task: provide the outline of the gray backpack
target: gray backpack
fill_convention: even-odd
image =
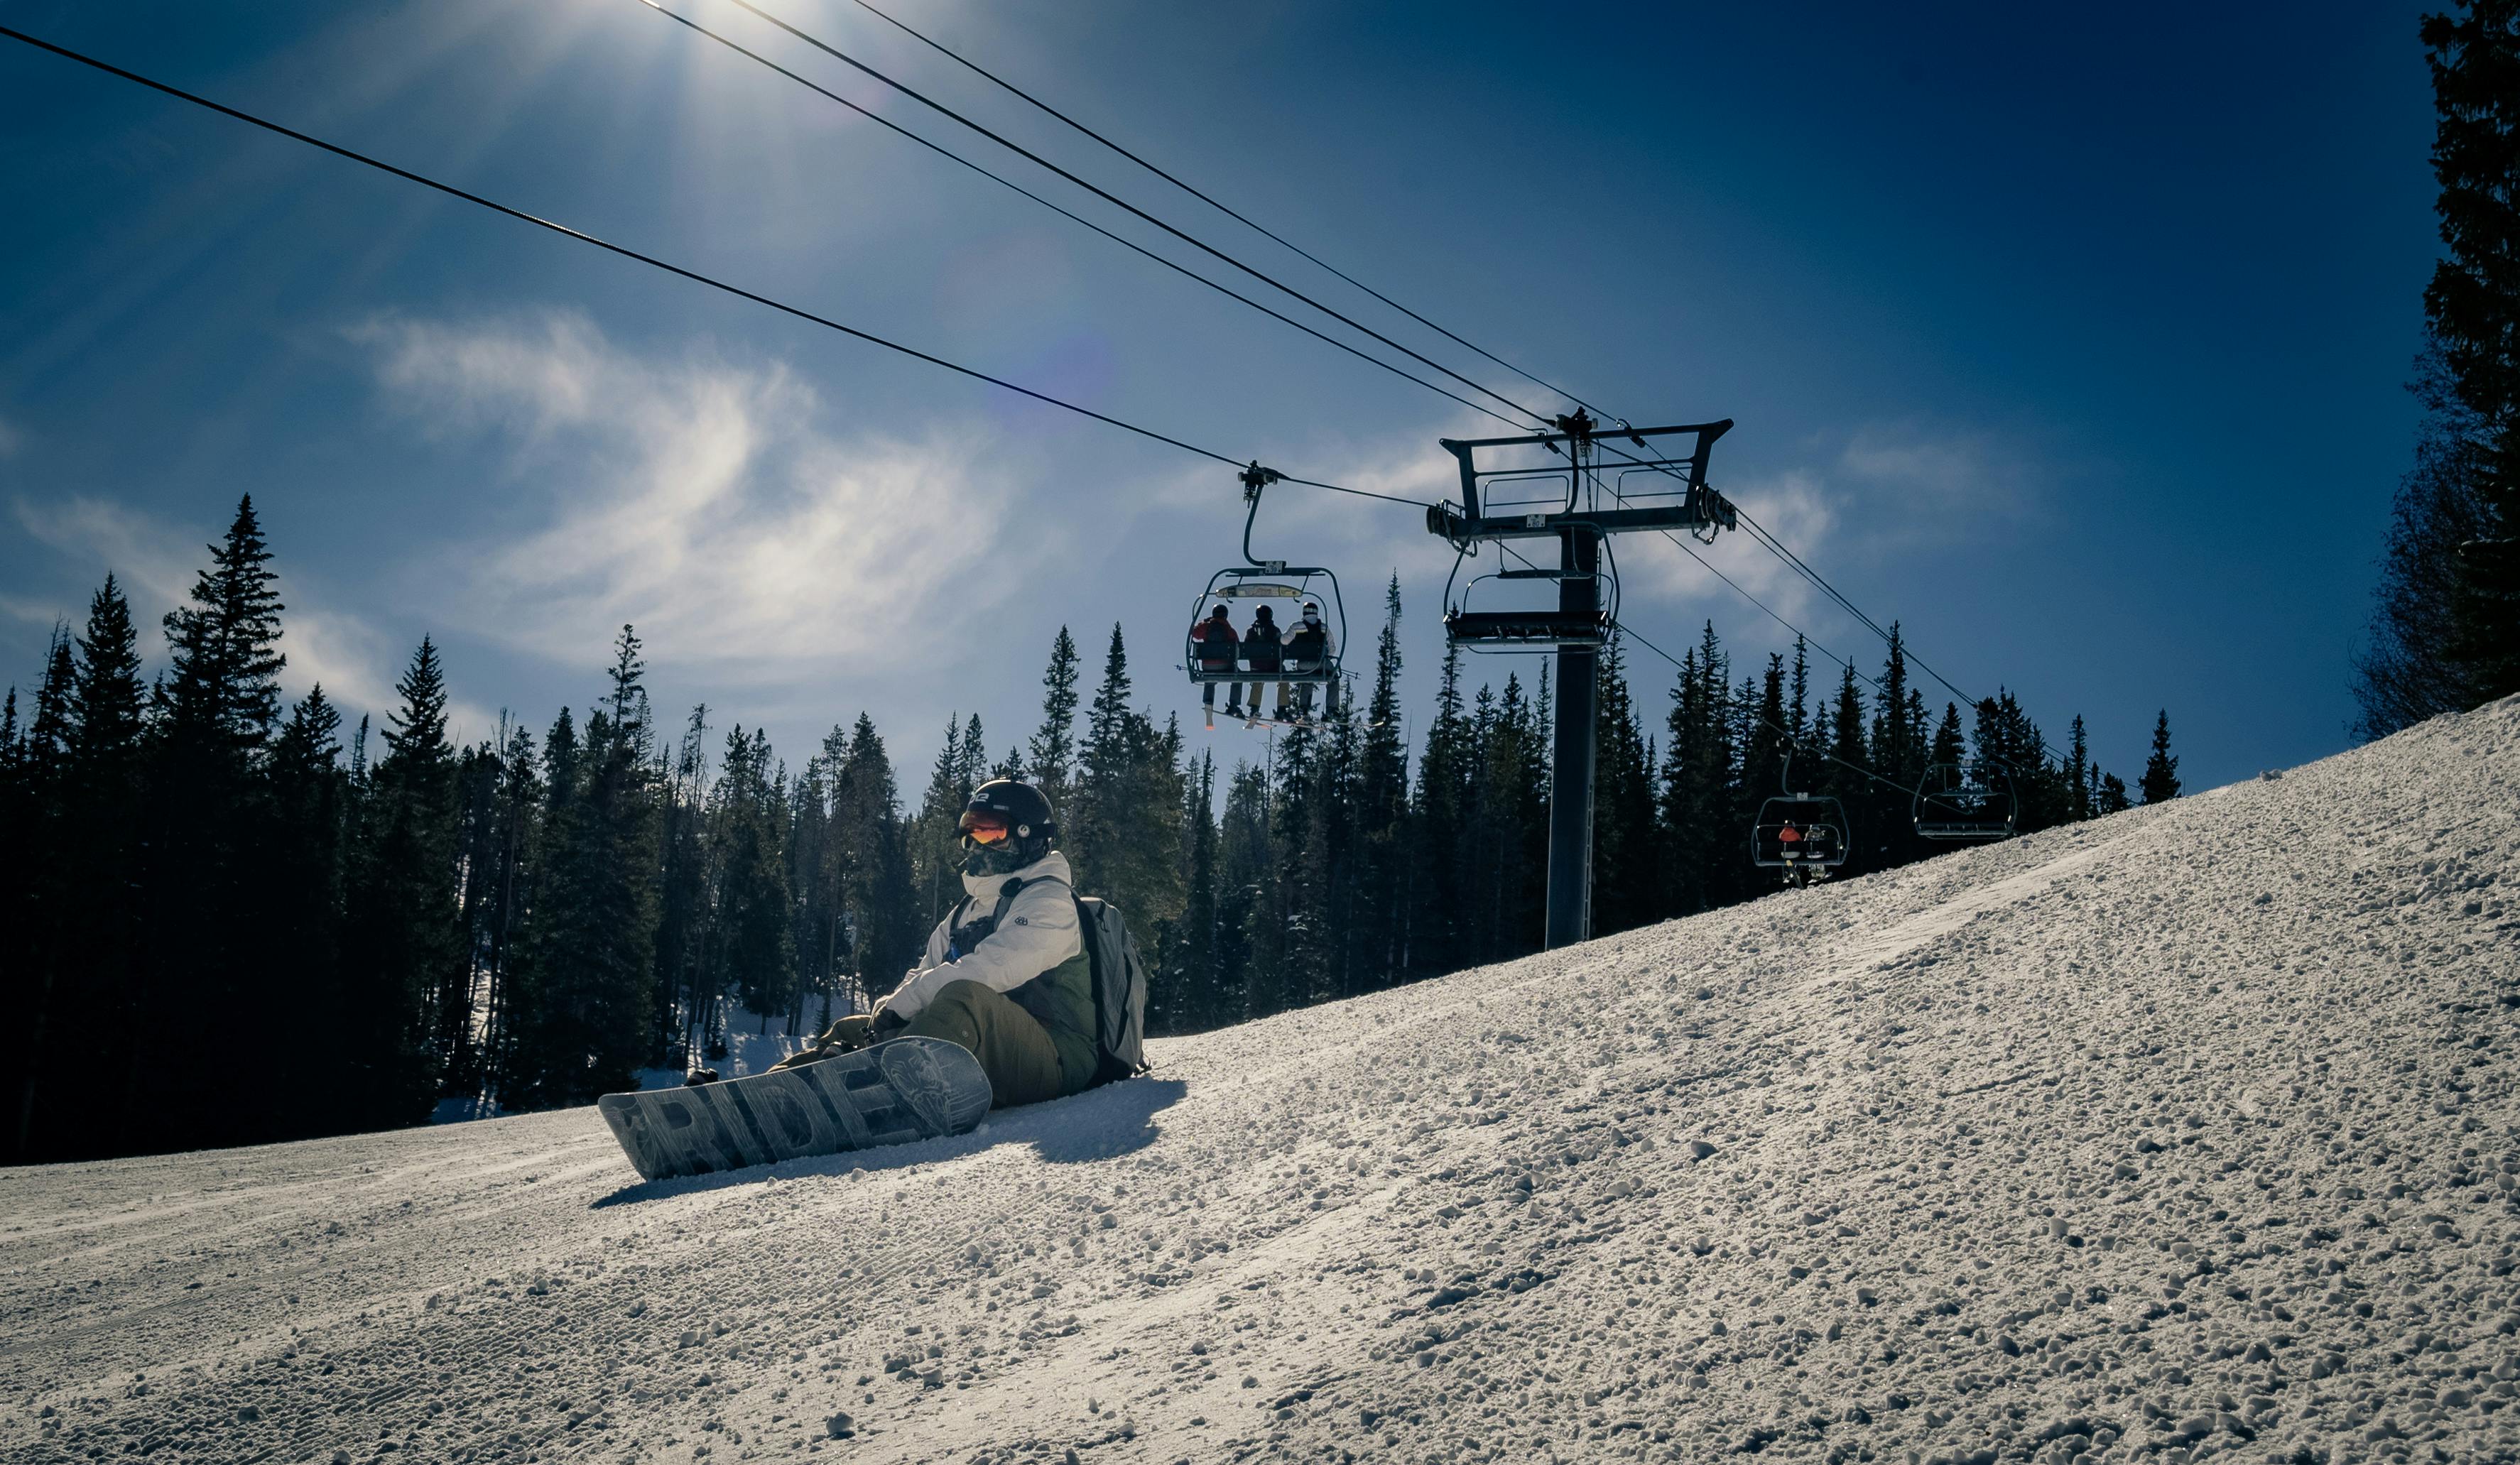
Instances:
[[[1148,976],[1141,952],[1117,908],[1101,898],[1076,895],[1070,892],[1079,917],[1080,938],[1090,963],[1097,1017],[1098,1071],[1092,1083],[1096,1086],[1145,1072],[1143,1034]],[[975,944],[997,928],[1025,881],[1007,880],[991,914],[967,924],[964,919],[971,904],[967,897],[948,919],[949,957],[959,954],[964,939]]]
[[[1144,1073],[1143,1034],[1148,973],[1138,946],[1117,908],[1099,897],[1076,896],[1084,948],[1091,962],[1098,1019],[1099,1084]]]

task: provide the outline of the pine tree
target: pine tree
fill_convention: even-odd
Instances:
[[[321,1133],[370,1121],[370,1115],[335,1109],[334,1096],[352,1091],[367,1056],[352,1041],[354,989],[366,989],[342,963],[351,864],[351,805],[347,777],[341,766],[340,716],[318,684],[292,707],[273,741],[269,771],[275,833],[262,871],[272,897],[264,1024],[256,1039],[274,1052],[292,1054],[292,1083],[262,1091],[263,1132],[273,1138]],[[307,1094],[325,1094],[323,1106],[306,1104]]]
[[[886,749],[870,716],[861,712],[853,727],[833,785],[834,836],[848,873],[847,920],[856,938],[854,955],[861,988],[871,997],[889,993],[919,956],[927,927],[914,883],[894,775]]]
[[[1215,820],[1215,771],[1213,754],[1200,756],[1184,812],[1187,834],[1184,912],[1172,937],[1164,943],[1163,980],[1149,996],[1147,1019],[1149,1031],[1170,1034],[1201,1031],[1229,1021],[1239,1011],[1238,992],[1227,989],[1221,968],[1221,846]]]
[[[1215,963],[1219,1021],[1235,1021],[1265,1016],[1278,1009],[1271,1003],[1279,931],[1276,922],[1278,868],[1274,857],[1270,785],[1266,766],[1241,763],[1233,771],[1219,830],[1219,872],[1218,946]]]
[[[1831,709],[1826,736],[1829,762],[1818,785],[1850,808],[1869,794],[1870,781],[1861,771],[1869,766],[1870,754],[1866,737],[1866,703],[1852,663],[1842,666],[1841,684]],[[1852,850],[1849,862],[1861,869],[1873,862],[1858,862]]]
[[[1043,722],[1030,742],[1030,762],[1034,782],[1058,809],[1061,807],[1075,751],[1073,722],[1079,702],[1077,684],[1080,657],[1066,626],[1061,626],[1054,643],[1050,662],[1042,681],[1045,688]]]
[[[1737,819],[1739,798],[1734,723],[1734,700],[1729,688],[1729,662],[1710,621],[1704,626],[1699,644],[1685,652],[1667,717],[1660,833],[1664,845],[1667,881],[1664,910],[1673,914],[1691,914],[1731,900],[1745,884],[1748,875],[1737,867],[1745,822]]]
[[[1183,781],[1167,751],[1167,740],[1145,715],[1130,707],[1131,681],[1123,633],[1114,623],[1102,675],[1088,710],[1086,735],[1078,747],[1073,786],[1062,809],[1061,846],[1069,855],[1082,889],[1112,901],[1132,923],[1152,930],[1179,916],[1183,905],[1181,807],[1184,800]]]
[[[147,1148],[183,1148],[264,1137],[265,1114],[197,1103],[196,1096],[261,1042],[272,914],[265,870],[275,836],[270,794],[261,770],[279,703],[281,609],[268,545],[248,498],[183,605],[164,620],[170,667],[152,694],[139,842],[145,852],[125,887],[147,913],[129,999],[130,1011],[145,1015],[115,1070],[119,1088],[93,1090],[88,1099],[104,1132],[130,1133],[145,1128]]]
[[[164,621],[172,676],[169,688],[172,733],[177,740],[200,739],[232,758],[243,759],[260,751],[277,717],[280,698],[278,676],[286,661],[279,649],[282,603],[274,587],[277,575],[265,567],[272,557],[248,495],[242,500],[224,541],[210,548],[213,564],[198,578],[188,605],[169,612]]]
[[[2151,743],[2151,750],[2138,785],[2146,805],[2164,802],[2178,796],[2181,786],[2177,774],[2178,759],[2170,753],[2171,735],[2165,708],[2159,715]]]
[[[511,1071],[518,942],[526,927],[526,911],[542,843],[540,818],[547,796],[531,734],[521,724],[510,725],[502,713],[495,860],[484,877],[485,890],[474,932],[482,975],[482,1011],[478,1064],[484,1095],[502,1093]]]
[[[2359,709],[2350,731],[2365,740],[2380,737],[2444,713],[2464,710],[2482,700],[2474,665],[2454,653],[2476,601],[2468,586],[2461,546],[2492,538],[2494,516],[2482,494],[2485,432],[2454,391],[2437,346],[2420,357],[2410,388],[2424,408],[2412,466],[2398,484],[2365,642],[2354,652],[2352,686]]]
[[[626,625],[616,641],[608,702],[589,716],[581,742],[564,710],[546,741],[546,850],[535,891],[517,1028],[517,1091],[506,1100],[515,1108],[582,1104],[602,1093],[632,1087],[641,1063],[657,1057],[652,1019],[659,820],[638,639]]]
[[[1466,891],[1468,847],[1462,837],[1468,821],[1475,756],[1460,685],[1460,646],[1448,643],[1440,671],[1436,714],[1427,732],[1408,820],[1410,857],[1402,862],[1400,907],[1410,912],[1410,949],[1404,965],[1414,973],[1441,973],[1467,963]]]
[[[1645,924],[1657,916],[1661,880],[1654,850],[1655,802],[1653,777],[1626,677],[1622,641],[1614,634],[1598,658],[1593,884],[1593,932],[1604,935]]]
[[[2089,755],[2088,734],[2084,720],[2078,713],[2070,726],[2068,759],[2066,774],[2066,818],[2076,822],[2093,818],[2093,777]]]
[[[22,1015],[24,1061],[14,1137],[16,1154],[95,1152],[110,1137],[91,1133],[85,1106],[66,1100],[77,1092],[86,1059],[52,1039],[58,1033],[119,1031],[128,1023],[146,912],[128,894],[140,855],[145,691],[129,607],[112,574],[92,598],[85,629],[75,643],[57,635],[38,700],[37,723],[58,723],[40,741],[59,745],[38,756],[17,738],[12,715],[8,755],[27,776],[18,821],[0,818],[0,839],[7,843],[9,888],[22,911],[15,921],[19,979],[10,982],[9,1009]],[[65,1101],[39,1115],[37,1106],[46,1096]]]
[[[677,1066],[693,1066],[695,1055],[707,1049],[717,1021],[710,952],[715,926],[713,855],[707,826],[710,767],[707,754],[708,707],[703,703],[693,708],[661,782],[658,831],[660,867],[657,888],[657,921],[652,952],[663,1057]],[[811,910],[816,886],[807,884],[807,904]],[[513,821],[522,816],[511,805],[508,817]],[[511,759],[512,778],[519,766]],[[800,950],[817,950],[806,941]]]
[[[2097,801],[2097,812],[2101,817],[2122,812],[2132,807],[2128,786],[2116,774],[2101,774],[2099,777],[2099,791]]]
[[[1400,726],[1401,602],[1396,571],[1386,586],[1386,615],[1377,639],[1372,688],[1366,706],[1355,799],[1359,865],[1355,887],[1361,917],[1356,923],[1361,979],[1371,986],[1384,986],[1396,980],[1408,962],[1414,912],[1407,904],[1407,866],[1418,856],[1409,843],[1409,782],[1408,752]]]
[[[437,1011],[469,978],[457,895],[457,795],[454,753],[446,738],[446,688],[433,642],[424,637],[396,688],[402,701],[382,732],[387,751],[375,765],[350,869],[343,958],[343,1044],[351,1063],[338,1103],[363,1126],[381,1127],[417,1122],[439,1092]]]
[[[748,736],[739,724],[729,733],[711,812],[715,842],[720,850],[714,905],[721,936],[715,947],[719,969],[714,982],[718,990],[735,992],[744,1008],[756,1014],[764,1032],[771,1014],[790,1015],[799,999],[786,853],[780,842],[784,829],[766,734],[757,731]]]
[[[2432,160],[2441,191],[2437,204],[2446,250],[2424,294],[2427,326],[2469,429],[2465,457],[2481,532],[2440,569],[2452,584],[2444,657],[2456,666],[2470,704],[2520,691],[2520,217],[2512,203],[2520,189],[2520,4],[2512,0],[2465,0],[2458,15],[2427,16],[2420,28],[2432,76],[2438,118]]]

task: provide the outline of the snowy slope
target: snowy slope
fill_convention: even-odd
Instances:
[[[209,1459],[1060,1460],[1712,1458],[1749,1450],[1805,1459],[2471,1459],[2520,1456],[2513,1021],[2520,997],[2520,699],[2267,780],[1389,994],[1156,1046],[1157,1077],[998,1119],[964,1140],[655,1186],[639,1184],[591,1110],[269,1148],[0,1174],[0,1457]]]

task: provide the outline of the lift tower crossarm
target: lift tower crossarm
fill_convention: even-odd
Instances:
[[[1581,414],[1563,421],[1571,431],[1438,442],[1458,460],[1462,485],[1462,505],[1440,504],[1428,509],[1428,530],[1457,545],[1514,538],[1562,538],[1569,530],[1598,535],[1633,531],[1687,530],[1695,533],[1736,526],[1732,504],[1705,483],[1712,444],[1733,425],[1732,420],[1652,427],[1599,426]],[[1569,492],[1563,509],[1552,512],[1492,511],[1487,491],[1497,471],[1478,466],[1480,450],[1537,446],[1569,459]],[[1646,469],[1675,480],[1681,502],[1610,509],[1577,508],[1578,486],[1571,470],[1576,457],[1608,438],[1625,438],[1646,451],[1614,466],[1630,473]],[[1690,451],[1684,455],[1655,454],[1651,439],[1682,434],[1695,437]],[[1663,497],[1641,492],[1633,497]]]

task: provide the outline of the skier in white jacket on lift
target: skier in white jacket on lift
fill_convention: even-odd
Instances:
[[[1319,602],[1307,599],[1302,605],[1300,621],[1286,636],[1284,669],[1288,673],[1318,676],[1336,654],[1333,637],[1324,620]],[[1314,688],[1311,681],[1295,685],[1295,716],[1298,721],[1310,721]],[[1335,715],[1336,682],[1324,682],[1324,717]]]
[[[897,1036],[926,1036],[954,1042],[978,1057],[1001,1108],[1077,1093],[1095,1084],[1099,1062],[1094,986],[1066,857],[1054,848],[1058,826],[1052,806],[1035,786],[998,778],[973,791],[959,824],[967,898],[933,930],[921,962],[873,1012],[841,1018],[815,1044],[778,1065],[792,1068]]]

